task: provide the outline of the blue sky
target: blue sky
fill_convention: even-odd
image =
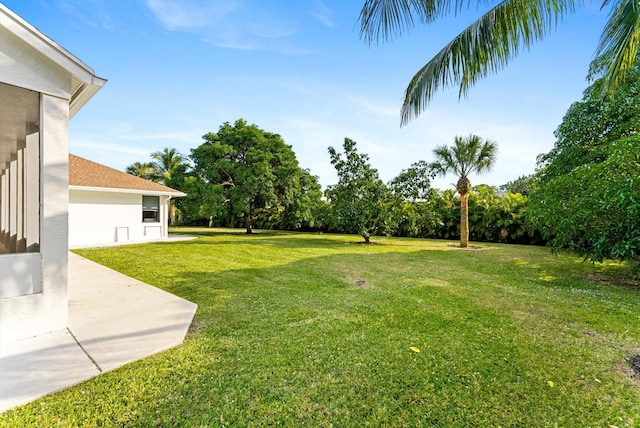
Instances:
[[[357,19],[363,0],[4,0],[4,4],[95,70],[97,75],[109,81],[70,123],[70,152],[121,170],[135,161],[147,161],[151,152],[172,146],[185,155],[202,143],[201,136],[241,117],[267,131],[279,133],[294,150],[301,166],[319,176],[324,188],[337,180],[327,152],[328,146],[340,147],[345,136],[354,139],[386,182],[418,160],[432,161],[435,146],[452,143],[455,136],[474,133],[498,143],[500,152],[492,173],[471,178],[473,184],[499,185],[534,171],[536,155],[550,150],[554,142],[553,134],[570,104],[579,100],[587,84],[585,77],[607,14],[599,9],[600,1],[594,1],[559,23],[558,30],[513,61],[506,69],[482,81],[460,102],[455,89],[439,93],[421,117],[400,129],[399,111],[405,87],[415,72],[458,32],[479,16],[475,11],[409,32],[390,43],[368,46],[359,37]],[[434,180],[435,187],[449,188],[456,178],[450,176]]]

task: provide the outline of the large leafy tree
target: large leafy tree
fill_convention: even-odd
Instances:
[[[604,79],[598,79],[584,91],[582,100],[572,104],[555,132],[556,141],[551,151],[538,157],[538,167],[537,178],[542,186],[548,181],[563,175],[584,164],[604,161],[608,155],[607,145],[619,139],[634,135],[640,131],[640,66],[636,65],[627,76],[625,82],[615,93],[601,97],[599,93],[604,83]]]
[[[638,216],[640,176],[638,168],[640,119],[640,70],[637,65],[629,73],[624,83],[616,93],[600,98],[597,94],[604,80],[599,79],[585,90],[582,100],[573,104],[568,110],[555,134],[557,138],[555,145],[549,153],[539,156],[535,190],[530,197],[529,217],[533,225],[538,228],[553,249],[568,248],[595,261],[601,261],[606,258],[636,262],[640,249],[640,228],[637,222]]]
[[[484,13],[446,45],[415,74],[407,87],[401,111],[401,123],[405,124],[420,115],[438,90],[452,86],[458,86],[459,96],[463,98],[477,81],[503,68],[522,51],[527,49],[554,30],[561,18],[590,2],[582,0],[444,0],[366,0],[360,14],[361,36],[369,43],[386,41],[402,34],[417,24],[430,24],[448,15],[456,15],[467,9],[476,9]],[[595,55],[595,60],[604,78],[602,89],[604,93],[615,92],[625,80],[626,73],[633,67],[640,44],[640,7],[637,0],[601,0],[601,7],[610,9],[609,19],[602,33]]]
[[[630,262],[637,270],[640,266],[640,136],[623,138],[608,145],[603,151],[606,159],[600,162],[590,162],[577,167],[570,172],[551,179],[538,189],[532,196],[530,202],[531,219],[553,249],[567,248],[592,260],[601,262],[605,259],[611,259]]]
[[[338,183],[327,188],[325,194],[331,205],[333,226],[339,231],[357,233],[363,237],[366,243],[370,243],[370,237],[376,234],[389,232],[394,226],[394,215],[392,207],[394,200],[388,188],[379,177],[377,170],[370,165],[368,155],[357,151],[356,142],[346,137],[343,144],[344,156],[332,147],[328,149],[332,163],[338,174]]]
[[[280,135],[262,130],[255,125],[248,125],[244,119],[238,119],[233,125],[226,121],[216,133],[209,132],[203,136],[204,143],[190,152],[195,174],[208,185],[207,192],[215,202],[220,194],[224,203],[229,204],[232,214],[242,216],[247,234],[252,233],[254,219],[265,212],[276,213],[284,209],[292,203],[293,191],[300,170],[295,155],[290,146],[286,144]]]
[[[435,161],[432,165],[433,170],[442,175],[452,172],[459,177],[456,188],[460,196],[460,247],[464,248],[468,247],[469,231],[468,196],[471,186],[469,175],[473,173],[480,174],[490,171],[495,161],[497,154],[497,144],[489,140],[485,141],[480,137],[472,134],[467,137],[455,136],[453,147],[439,146],[434,149]]]

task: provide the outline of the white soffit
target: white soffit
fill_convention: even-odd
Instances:
[[[95,192],[104,192],[119,193],[136,194],[154,196],[168,196],[173,198],[176,197],[183,197],[187,195],[179,191],[169,192],[155,191],[151,190],[129,189],[116,188],[98,187],[81,186],[73,185],[69,185],[70,190],[88,191]]]

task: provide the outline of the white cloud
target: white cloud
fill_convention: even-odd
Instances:
[[[313,17],[317,18],[321,23],[327,27],[331,28],[335,28],[336,26],[332,19],[333,11],[322,2],[319,0],[315,0],[312,11],[310,13]]]
[[[76,3],[65,0],[59,0],[55,3],[57,8],[63,11],[72,18],[69,22],[73,27],[86,26],[93,28],[103,28],[110,31],[114,31],[118,29],[118,20],[113,20],[110,12],[107,10],[109,5],[104,2],[97,0],[87,0],[79,5]]]
[[[168,0],[146,0],[147,6],[166,29],[171,30],[193,30],[214,25],[241,6],[241,2],[233,0],[209,0],[205,1],[197,0],[182,0],[178,1]]]
[[[119,144],[111,143],[106,143],[84,139],[80,141],[71,141],[70,146],[72,153],[76,149],[89,149],[93,152],[101,151],[100,152],[106,151],[115,153],[131,155],[131,154],[147,158],[150,152],[146,149]],[[83,150],[81,151],[85,152],[88,150]]]
[[[198,131],[182,132],[177,131],[175,132],[160,133],[144,134],[128,134],[116,135],[116,138],[123,140],[134,141],[146,141],[144,140],[153,141],[165,140],[176,141],[198,141],[201,137],[202,132]]]
[[[261,2],[248,4],[238,0],[182,0],[178,2],[171,0],[146,0],[146,4],[164,28],[170,31],[183,31],[197,34],[201,37],[202,41],[221,48],[241,50],[251,50],[273,52],[286,55],[305,55],[312,52],[308,49],[297,45],[293,39],[299,31],[299,23],[295,20],[285,16],[275,15]]]
[[[381,105],[366,98],[358,96],[346,96],[345,99],[363,108],[367,112],[386,117],[394,117],[394,118],[399,116],[399,108],[396,106],[389,106]]]

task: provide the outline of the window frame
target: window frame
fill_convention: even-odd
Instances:
[[[160,223],[160,197],[151,195],[142,195],[142,223]],[[148,203],[152,198],[155,203]]]

